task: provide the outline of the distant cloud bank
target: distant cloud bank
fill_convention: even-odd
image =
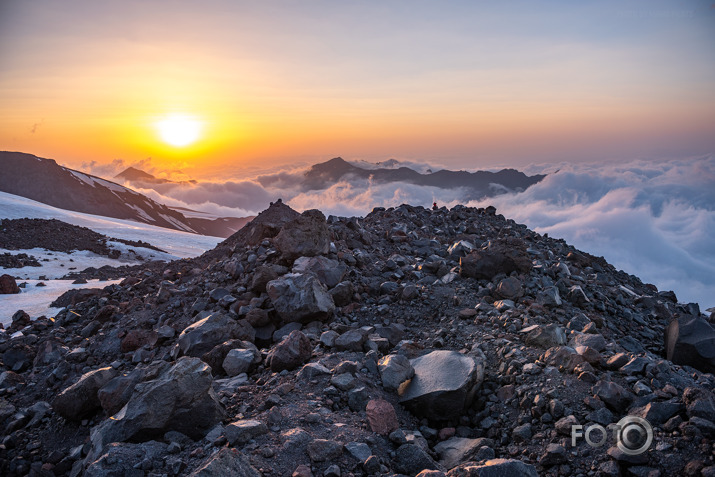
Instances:
[[[566,165],[522,193],[503,195],[484,201],[497,207],[498,212],[539,232],[562,238],[582,250],[604,257],[615,266],[657,286],[661,290],[674,290],[681,302],[698,302],[702,309],[715,306],[715,155],[699,158],[665,161],[636,161],[624,164],[585,165]]]

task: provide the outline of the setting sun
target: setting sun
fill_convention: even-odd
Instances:
[[[201,122],[192,116],[186,115],[173,114],[156,123],[157,128],[163,141],[173,146],[180,147],[186,146],[195,142],[199,137],[201,130]]]

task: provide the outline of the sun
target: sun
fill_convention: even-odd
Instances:
[[[171,114],[156,123],[161,139],[168,144],[177,147],[183,147],[191,144],[198,140],[201,132],[201,121],[190,115],[182,114]]]

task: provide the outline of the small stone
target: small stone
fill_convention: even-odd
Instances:
[[[398,429],[399,425],[394,407],[387,401],[378,399],[374,399],[369,401],[366,407],[366,410],[368,422],[372,431],[378,434],[385,436]]]

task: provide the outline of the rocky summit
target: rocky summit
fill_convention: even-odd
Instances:
[[[223,476],[345,477],[362,475],[479,476],[715,476],[714,332],[711,320],[694,304],[679,304],[674,292],[662,291],[564,242],[536,233],[488,208],[428,209],[406,205],[389,209],[377,208],[364,218],[326,217],[315,209],[299,214],[279,201],[214,249],[197,258],[131,269],[121,284],[58,301],[66,306],[55,317],[31,317],[19,310],[0,338],[0,474],[6,476]],[[617,424],[627,417],[646,419],[653,438],[638,449],[634,435],[620,436]]]

